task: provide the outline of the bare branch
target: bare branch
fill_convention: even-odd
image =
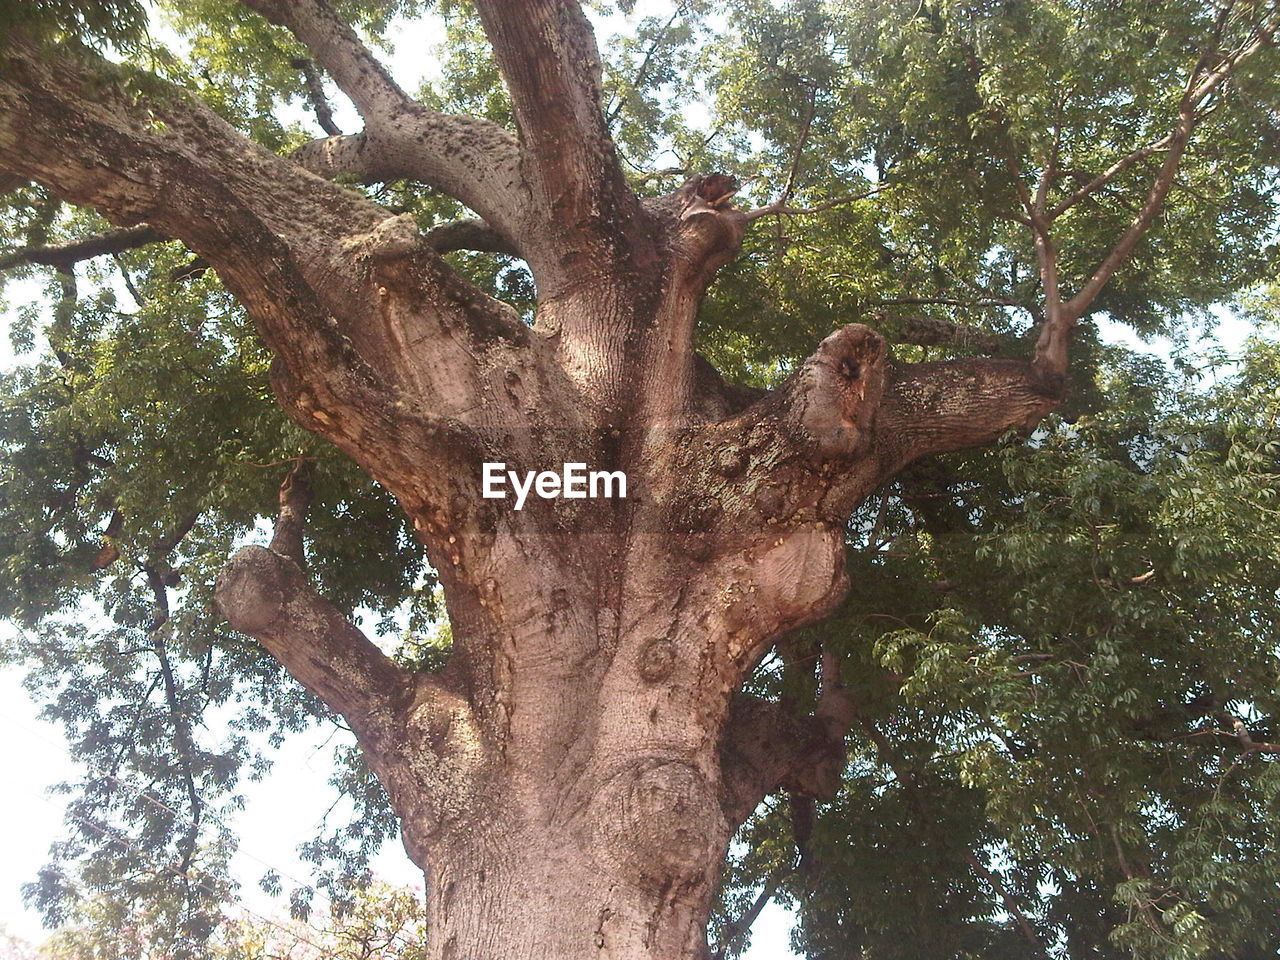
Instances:
[[[313,55],[317,61],[351,100],[367,123],[390,119],[413,103],[410,97],[397,85],[383,65],[375,58],[348,23],[341,19],[325,0],[241,0],[244,4],[275,24],[288,28]]]
[[[967,358],[955,360],[892,365],[887,376],[883,400],[875,420],[875,442],[888,476],[915,459],[934,454],[990,444],[1011,430],[1028,431],[1061,402],[1066,381],[1023,361],[993,358]]]
[[[749,222],[765,216],[778,215],[801,216],[817,214],[837,207],[847,205],[871,197],[892,187],[892,183],[886,182],[862,192],[837,198],[804,208],[792,207],[781,201],[744,212],[745,218]]]
[[[111,231],[95,236],[59,244],[29,247],[0,254],[0,270],[27,264],[52,266],[60,270],[68,270],[74,263],[104,255],[115,254],[170,239],[153,227],[145,224],[135,227]]]
[[[334,606],[316,593],[294,561],[261,547],[247,547],[238,552],[217,582],[216,597],[219,609],[234,628],[260,641],[304,686],[347,719],[362,741],[390,745],[400,733],[394,715],[412,695],[413,677],[392,662]]]
[[[294,463],[279,487],[279,513],[270,547],[271,551],[294,562],[300,569],[305,568],[305,557],[303,539],[307,510],[314,495],[310,481],[310,467],[307,459],[299,457]]]
[[[308,96],[320,126],[328,136],[342,136],[342,131],[334,121],[333,112],[325,94],[320,74],[312,60],[308,58],[296,58],[290,61],[291,66],[301,71],[303,75]]]
[[[565,269],[563,259],[597,258],[606,270],[619,265],[618,239],[640,229],[639,205],[625,177],[603,113],[601,81],[602,68],[592,29],[577,0],[477,0],[476,5],[510,95],[520,138],[522,178],[532,194],[534,222],[529,227],[545,236],[546,253],[530,248],[531,264],[544,289],[581,283],[582,271]],[[645,243],[638,232],[632,242]],[[469,204],[491,222],[486,212]]]
[[[1046,219],[1053,221],[1077,204],[1112,181],[1117,176],[1134,164],[1166,148],[1172,139],[1172,134],[1167,134],[1158,140],[1125,156],[1045,213]]]
[[[302,146],[293,157],[306,168],[328,179],[345,174],[363,182],[409,179],[422,181],[461,201],[514,242],[517,236],[516,149],[514,138],[495,123],[471,117],[453,116],[432,111],[408,96],[347,23],[323,0],[242,0],[272,22],[287,27],[309,51],[355,105],[366,122],[366,131],[350,136],[334,136]]]
[[[904,318],[898,318],[897,323],[901,326],[896,341],[919,346],[933,346],[945,344],[954,344],[963,348],[970,348],[984,355],[992,356],[1000,352],[1002,338],[996,334],[981,328],[928,317],[913,316]]]
[[[439,253],[445,253],[463,250],[496,253],[517,257],[522,256],[518,248],[507,239],[483,221],[478,219],[467,219],[444,224],[434,227],[424,235],[424,241]]]

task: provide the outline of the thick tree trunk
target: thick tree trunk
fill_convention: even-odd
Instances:
[[[446,839],[425,851],[432,958],[447,960],[490,958],[497,960],[642,960],[702,960],[706,954],[706,927],[720,861],[727,847],[728,830],[717,809],[705,801],[709,791],[703,773],[680,761],[650,758],[630,763],[594,797],[581,796],[579,807],[566,799],[564,809],[519,810],[519,788],[511,787],[512,797],[497,797],[484,822],[457,825]],[[544,784],[547,795],[535,800],[540,809],[560,793],[554,780]],[[585,783],[565,789],[566,794],[580,793]]]

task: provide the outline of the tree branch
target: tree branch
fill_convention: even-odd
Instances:
[[[305,426],[332,440],[408,502],[427,503],[421,454],[456,457],[452,443],[465,428],[456,415],[474,409],[480,378],[502,375],[494,347],[512,364],[529,333],[510,308],[493,301],[452,271],[424,241],[410,217],[394,217],[363,197],[319,179],[248,140],[201,104],[154,77],[142,91],[120,69],[83,48],[33,49],[19,41],[7,44],[0,79],[0,166],[43,183],[65,201],[95,208],[120,226],[133,227],[144,221],[157,234],[179,238],[209,263],[248,311],[274,355],[273,382],[286,409]],[[476,342],[487,348],[482,362]]]
[[[65,243],[30,247],[10,251],[0,254],[0,271],[26,264],[51,266],[60,270],[70,269],[75,263],[100,256],[119,253],[170,239],[146,223],[136,227],[110,231],[99,235]]]
[[[1173,185],[1179,165],[1201,116],[1200,111],[1206,101],[1226,80],[1241,62],[1272,42],[1276,24],[1259,24],[1250,36],[1208,70],[1210,43],[1189,75],[1173,129],[1162,139],[1129,155],[1084,188],[1090,192],[1101,187],[1127,166],[1159,150],[1164,151],[1164,158],[1140,209],[1107,256],[1077,293],[1057,310],[1056,274],[1051,290],[1046,281],[1046,323],[1042,326],[1033,362],[1037,368],[1052,374],[1065,375],[1067,367],[1067,349],[1071,331],[1107,283],[1128,259],[1137,243],[1158,216]],[[1043,218],[1032,217],[1038,253],[1043,245],[1048,249],[1051,266],[1052,247]],[[1217,40],[1224,28],[1231,9],[1229,5],[1222,10],[1215,26],[1213,41]]]
[[[637,228],[639,205],[625,177],[603,113],[600,60],[592,28],[577,0],[477,0],[476,5],[511,98],[519,134],[522,178],[534,199],[530,231],[541,232],[550,244],[546,256],[530,249],[533,270],[543,288],[555,289],[583,282],[583,271],[572,265],[595,260],[608,270],[627,260],[627,251],[618,248],[618,238],[631,236]],[[491,218],[473,206],[487,220]]]
[[[332,109],[325,94],[320,74],[312,60],[308,58],[296,58],[290,61],[290,65],[302,72],[308,96],[322,130],[329,136],[341,136],[343,131],[335,123]]]
[[[305,566],[305,557],[303,539],[307,510],[313,498],[313,492],[310,481],[310,466],[306,458],[298,458],[282,482],[279,489],[279,515],[269,549],[280,556],[292,561],[302,570]]]
[[[1005,160],[1024,215],[1016,218],[1031,229],[1045,302],[1031,364],[1013,361],[977,360],[895,367],[890,375],[876,429],[890,471],[916,457],[988,443],[1009,429],[1028,430],[1065,397],[1069,340],[1078,321],[1120,267],[1160,213],[1205,102],[1243,60],[1272,41],[1276,26],[1260,23],[1251,35],[1210,69],[1211,56],[1204,54],[1189,75],[1173,130],[1163,138],[1128,155],[1058,205],[1048,207],[1048,188],[1057,166],[1056,145],[1033,195],[1026,186],[1014,146],[1011,142]],[[1051,230],[1052,221],[1073,204],[1104,187],[1123,170],[1160,150],[1164,159],[1134,219],[1087,281],[1068,301],[1061,292],[1056,248]],[[1220,33],[1227,15],[1225,11],[1216,28]]]
[[[914,316],[896,319],[900,327],[897,338],[898,342],[921,346],[934,346],[946,344],[953,344],[963,348],[971,348],[984,355],[993,355],[1000,352],[1003,338],[989,330],[930,317]]]
[[[649,70],[654,58],[666,39],[672,27],[685,13],[685,6],[683,2],[678,2],[671,16],[661,28],[650,44],[630,84],[632,88],[639,88],[648,77]],[[612,128],[625,104],[625,97],[618,95],[612,103],[606,114],[606,126]]]
[[[396,665],[333,605],[316,593],[295,562],[268,549],[251,545],[240,550],[219,578],[215,593],[218,607],[233,628],[259,641],[298,681],[348,721],[363,743],[384,750],[391,749],[401,732],[396,714],[406,706],[414,689],[414,678]]]
[[[857,715],[862,728],[874,745],[881,760],[891,771],[903,790],[908,803],[915,812],[922,825],[937,823],[937,815],[930,811],[914,772],[904,766],[891,741],[865,716]],[[1016,923],[1022,936],[1035,951],[1035,956],[1044,956],[1046,947],[1015,900],[1009,893],[1000,879],[971,852],[966,854],[966,862],[989,883],[1004,907]]]
[[[1046,218],[1051,221],[1056,219],[1080,202],[1109,183],[1117,176],[1134,164],[1166,148],[1170,142],[1172,134],[1167,134],[1158,140],[1125,156],[1052,208],[1046,214]]]
[[[764,797],[779,790],[786,790],[825,800],[833,799],[839,789],[845,758],[844,736],[820,711],[812,716],[798,716],[782,704],[743,693],[735,695],[721,740],[721,756],[724,769],[724,790],[722,804],[727,819],[734,824],[742,823]]]
[[[715,955],[715,960],[725,960],[729,956],[735,954],[757,920],[764,908],[777,893],[782,883],[795,869],[793,865],[788,863],[774,869],[767,878],[761,890],[749,908],[740,916],[725,926],[721,933],[720,940],[721,944]]]
[[[885,182],[862,192],[837,198],[804,208],[790,207],[782,200],[744,212],[745,219],[750,222],[765,216],[778,215],[800,216],[811,215],[868,198],[892,187],[892,183]]]
[[[0,254],[0,271],[26,264],[49,266],[65,271],[76,263],[101,256],[112,255],[172,239],[148,224],[117,230],[63,243],[27,247]],[[433,228],[423,235],[424,242],[439,253],[467,250],[498,253],[519,257],[520,253],[510,242],[481,219],[467,219],[444,224]],[[185,279],[208,267],[201,259],[177,270],[171,280]]]
[[[424,241],[439,253],[445,253],[466,250],[481,252],[497,253],[520,258],[524,257],[519,249],[506,238],[480,219],[467,219],[444,224],[432,228],[424,236]]]
[[[323,0],[243,0],[245,5],[292,32],[355,105],[367,124],[364,133],[330,138],[306,145],[293,155],[305,167],[328,179],[344,173],[365,182],[411,179],[424,182],[463,202],[514,243],[521,233],[516,219],[521,199],[516,191],[517,155],[513,137],[496,124],[477,118],[447,115],[430,110],[407,95],[346,22]]]
[[[1066,381],[1023,361],[992,358],[966,358],[956,360],[892,365],[887,376],[884,398],[875,420],[876,447],[882,457],[885,478],[920,457],[993,443],[1010,430],[1029,431],[1062,401]]]
[[[325,0],[242,0],[244,5],[254,10],[271,22],[289,29],[350,99],[367,123],[390,120],[414,102],[395,82],[382,64],[375,58],[348,23],[341,19]]]
[[[1233,733],[1243,753],[1257,753],[1280,754],[1280,744],[1255,741],[1243,720],[1237,717],[1230,717]]]

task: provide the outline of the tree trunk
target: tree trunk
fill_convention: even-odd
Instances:
[[[727,846],[727,828],[717,810],[707,803],[703,774],[683,762],[653,758],[626,766],[598,797],[586,797],[582,806],[559,811],[526,811],[510,799],[495,803],[493,819],[452,831],[452,838],[430,848],[426,867],[432,959],[501,958],[505,960],[578,960],[582,958],[701,960],[706,956],[706,927],[719,864]]]

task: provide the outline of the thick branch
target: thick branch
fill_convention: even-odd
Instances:
[[[1047,186],[1055,170],[1046,168],[1033,198],[1026,186],[1012,146],[1007,157],[1010,173],[1034,241],[1045,300],[1044,315],[1031,364],[992,360],[897,367],[891,374],[877,423],[877,435],[889,472],[920,456],[989,443],[1009,429],[1028,430],[1063,400],[1068,364],[1068,346],[1074,327],[1159,215],[1206,101],[1244,60],[1272,41],[1275,25],[1263,25],[1209,70],[1206,56],[1193,68],[1180,102],[1176,125],[1167,136],[1130,154],[1057,206],[1047,210]],[[1162,150],[1163,162],[1132,222],[1084,285],[1068,301],[1060,294],[1057,255],[1051,228],[1052,219],[1141,159]]]
[[[875,422],[876,446],[883,460],[886,477],[913,460],[933,454],[990,444],[1010,430],[1028,431],[1061,402],[1065,388],[1065,379],[1048,374],[1029,363],[1017,360],[968,358],[959,360],[893,365],[889,371],[883,400]]]
[[[481,219],[467,219],[435,226],[424,235],[424,241],[439,253],[445,253],[465,250],[503,254],[516,257],[523,257],[518,248]]]
[[[862,324],[849,324],[827,337],[780,390],[779,395],[788,419],[797,427],[796,436],[821,458],[849,457],[865,447],[871,436],[871,425],[881,400],[884,383],[886,352],[883,337]]]
[[[439,455],[457,434],[456,412],[474,410],[479,378],[495,371],[493,348],[498,343],[523,343],[528,331],[512,313],[457,276],[422,239],[410,217],[392,217],[378,206],[338,186],[326,183],[246,139],[201,104],[153,79],[156,90],[141,94],[122,77],[119,68],[80,48],[32,49],[18,42],[7,45],[0,77],[0,166],[44,183],[65,201],[95,208],[122,227],[146,222],[157,234],[179,238],[207,261],[246,308],[277,359],[272,378],[287,409],[305,425],[335,442],[401,496],[423,503],[423,490],[403,488],[423,478],[422,454]],[[491,348],[482,368],[477,339]]]
[[[845,757],[844,735],[825,716],[797,716],[781,704],[741,693],[735,696],[722,738],[721,749],[725,790],[722,802],[726,817],[732,823],[742,823],[764,797],[779,790],[786,790],[825,800],[832,799],[839,788]]]
[[[899,329],[897,337],[898,342],[920,346],[954,345],[959,347],[972,349],[984,355],[993,355],[1000,352],[1002,338],[997,334],[982,328],[929,317],[914,316],[898,319]]]
[[[820,656],[820,685],[817,706],[812,716],[797,715],[791,703],[767,701],[741,692],[734,698],[722,740],[721,752],[724,763],[726,791],[725,809],[734,823],[747,816],[764,797],[780,789],[819,800],[832,800],[839,788],[846,756],[844,739],[857,713],[853,698],[841,681],[838,657],[825,649]]]
[[[171,239],[147,223],[136,227],[116,230],[64,243],[28,247],[0,254],[0,271],[26,264],[50,266],[65,271],[76,263],[101,256],[112,255]],[[441,254],[464,250],[499,253],[519,257],[519,253],[506,239],[482,220],[468,219],[440,225],[423,234],[423,242]],[[175,271],[174,280],[185,279],[208,266],[202,260]]]
[[[306,565],[303,542],[307,510],[313,498],[308,461],[300,458],[289,471],[279,489],[279,513],[269,550],[293,562],[301,569]]]
[[[541,269],[544,286],[574,281],[570,267],[598,257],[608,267],[626,253],[616,247],[619,237],[629,234],[640,208],[626,180],[603,114],[600,60],[593,31],[577,0],[477,0],[477,7],[512,100],[519,135],[523,179],[533,194],[538,225],[552,243],[554,259],[534,259],[535,276]]]
[[[335,607],[315,592],[296,563],[267,549],[253,546],[240,550],[217,581],[216,596],[219,609],[234,628],[258,640],[305,687],[348,720],[365,745],[389,747],[400,733],[397,715],[411,698],[415,679],[391,661]]]
[[[366,123],[366,131],[357,135],[333,137],[304,146],[293,156],[303,165],[325,178],[345,174],[365,182],[410,179],[422,181],[463,202],[513,242],[520,235],[514,217],[521,201],[516,189],[516,149],[512,136],[494,123],[476,118],[446,115],[428,109],[404,93],[348,24],[323,0],[242,0],[269,20],[290,30],[356,106]]]

